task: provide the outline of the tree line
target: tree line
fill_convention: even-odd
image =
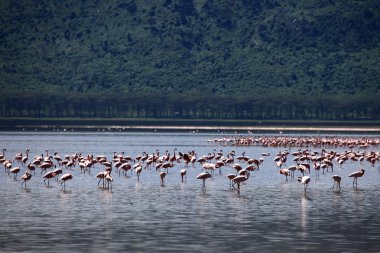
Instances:
[[[322,120],[380,120],[380,101],[375,96],[355,95],[347,95],[335,96],[331,95],[306,97],[301,95],[247,95],[239,96],[204,94],[133,94],[111,93],[94,93],[90,94],[78,93],[63,93],[57,94],[48,92],[35,94],[27,92],[23,93],[11,93],[3,94],[0,100],[0,117],[77,117],[100,118],[163,118],[202,119],[256,119],[301,120],[305,119]]]

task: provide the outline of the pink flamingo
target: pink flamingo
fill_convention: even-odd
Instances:
[[[186,175],[186,169],[182,169],[180,172],[181,177],[181,181],[184,182],[184,178]]]
[[[357,171],[350,174],[349,177],[354,177],[353,186],[354,187],[356,186],[357,189],[357,179],[358,177],[362,177],[363,176],[365,171],[364,169],[360,169],[360,171]]]
[[[198,174],[196,178],[197,179],[202,179],[203,181],[203,188],[205,188],[205,181],[207,178],[211,178],[211,174],[208,172],[203,172],[199,174]]]
[[[49,180],[55,177],[57,175],[52,171],[48,172],[43,176],[44,180],[45,185],[46,184],[46,180],[48,180],[48,187],[49,185]]]
[[[61,185],[61,187],[63,183],[63,188],[65,191],[65,182],[73,178],[73,175],[69,173],[65,173],[67,174],[62,175],[61,179],[60,177]]]
[[[243,182],[248,180],[250,175],[249,171],[246,171],[246,172],[232,179],[232,187],[236,189],[238,193],[240,196],[240,184]],[[235,184],[237,184],[237,189],[235,186]]]
[[[26,187],[26,182],[30,180],[32,176],[27,170],[25,173],[21,178],[23,181],[21,185],[25,184],[25,189]]]
[[[304,176],[302,177],[298,177],[298,181],[302,183],[304,186],[304,190],[306,194],[306,189],[308,184],[310,181],[310,177],[308,176]]]
[[[341,187],[340,188],[341,177],[337,175],[334,175],[332,176],[333,180],[333,185],[332,189],[334,189],[335,185],[337,185],[337,187],[340,191]]]
[[[166,177],[167,173],[165,172],[160,172],[159,177],[160,175],[161,182],[161,186],[164,186],[164,178]]]

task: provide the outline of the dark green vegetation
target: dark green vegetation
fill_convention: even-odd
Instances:
[[[159,0],[95,1],[83,0],[69,1],[5,0],[0,2],[0,116],[47,117],[128,117],[228,119],[283,119],[368,120],[380,119],[380,2],[352,0],[344,1],[312,0]]]

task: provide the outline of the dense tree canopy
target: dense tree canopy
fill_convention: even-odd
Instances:
[[[0,16],[0,116],[55,117],[121,117],[267,119],[380,119],[380,44],[380,2],[352,0],[346,1],[312,0],[287,1],[283,0],[234,1],[224,0],[180,0],[74,1],[38,1],[34,0],[16,1],[1,1]]]

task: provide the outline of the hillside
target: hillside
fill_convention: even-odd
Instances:
[[[237,117],[302,118],[362,118],[371,119],[380,117],[380,92],[380,1],[280,0],[172,0],[86,1],[1,1],[0,16],[0,68],[1,116],[105,116],[202,117],[233,118]],[[334,113],[329,110],[331,106],[338,107]],[[152,108],[159,111],[149,115]],[[224,111],[232,106],[238,107]]]

